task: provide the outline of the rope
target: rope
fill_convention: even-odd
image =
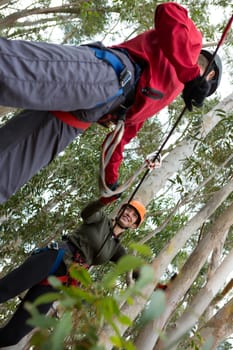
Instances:
[[[164,141],[160,147],[159,150],[147,156],[146,160],[144,162],[128,180],[124,184],[119,186],[115,191],[111,190],[107,185],[105,179],[105,170],[112,155],[115,149],[121,140],[124,130],[124,122],[120,120],[117,125],[113,133],[109,134],[104,144],[101,156],[100,169],[100,195],[106,197],[110,197],[115,195],[120,194],[130,187],[130,186],[139,175],[147,168],[144,174],[139,183],[133,192],[128,202],[130,202],[140,187],[147,175],[152,169],[151,167],[148,167],[148,161],[154,163],[157,161],[160,165],[161,157],[161,153],[166,144],[180,121],[186,110],[186,106],[184,108]]]
[[[100,163],[100,179],[99,183],[100,191],[100,195],[106,197],[110,197],[119,194],[123,192],[130,187],[130,186],[138,176],[144,170],[147,163],[143,163],[141,167],[138,169],[136,171],[124,184],[119,186],[115,191],[111,190],[107,185],[105,179],[105,170],[110,160],[113,153],[120,142],[122,138],[124,131],[124,121],[119,120],[114,131],[108,135],[103,146]]]
[[[174,131],[178,125],[186,110],[187,109],[186,106],[185,106],[177,119],[169,133],[165,139],[156,153],[152,160],[154,163],[157,159],[159,161],[161,154],[161,153]],[[137,192],[144,181],[146,177],[150,171],[150,169],[147,169],[144,174],[140,181],[131,195],[128,201],[128,203],[132,200]]]

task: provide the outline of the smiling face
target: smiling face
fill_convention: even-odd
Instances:
[[[125,228],[129,228],[134,229],[139,225],[137,225],[139,218],[139,216],[135,208],[129,205],[125,205],[127,206],[124,206],[118,217],[117,223],[120,227]]]

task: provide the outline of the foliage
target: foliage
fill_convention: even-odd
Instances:
[[[132,349],[132,344],[120,337],[115,321],[132,324],[132,320],[126,319],[122,313],[119,306],[125,299],[129,304],[148,282],[143,276],[151,276],[147,265],[140,279],[133,287],[126,288],[124,279],[125,267],[130,268],[151,260],[189,219],[195,213],[204,205],[213,193],[224,185],[232,174],[232,160],[222,166],[232,153],[232,115],[225,115],[224,111],[219,111],[222,120],[209,136],[197,147],[192,157],[184,160],[182,171],[171,178],[165,189],[161,189],[160,195],[153,199],[148,207],[147,220],[134,234],[126,232],[123,239],[124,245],[138,251],[143,258],[127,257],[125,262],[110,270],[109,265],[97,268],[90,274],[82,270],[73,270],[74,277],[82,282],[82,289],[57,285],[54,279],[52,281],[62,293],[44,297],[48,299],[58,297],[64,313],[60,320],[39,315],[35,305],[28,306],[32,315],[31,323],[41,326],[41,331],[34,337],[34,342],[47,349],[58,349],[65,338],[67,344],[77,344],[83,349],[102,349],[97,343],[97,332],[106,320],[115,330],[115,336],[112,340],[116,346]],[[1,275],[4,275],[24,261],[28,253],[36,246],[41,246],[74,229],[80,222],[80,210],[90,200],[98,197],[98,173],[101,144],[108,130],[94,125],[78,138],[55,160],[38,174],[5,204],[0,206],[0,243]],[[55,6],[50,0],[37,0],[30,3],[14,0],[0,2],[0,34],[6,37],[50,41],[72,44],[101,39],[115,43],[153,26],[153,10],[160,1],[117,0],[107,1],[64,1]],[[179,97],[166,111],[146,122],[138,136],[125,150],[125,161],[121,169],[121,181],[129,177],[141,163],[147,154],[157,149],[176,119],[183,107],[183,100]],[[219,0],[192,2],[188,0],[179,1],[188,7],[191,16],[205,35],[206,41],[217,41],[231,10],[229,2]],[[218,96],[205,103],[205,107],[186,114],[177,128],[175,136],[164,152],[164,155],[186,136],[195,139],[203,115],[213,107],[221,97]],[[169,278],[174,270],[180,270],[192,250],[198,242],[199,235],[208,231],[211,220],[204,225],[203,232],[197,232],[173,261],[164,278]],[[206,281],[207,277],[207,264],[202,270],[172,319],[171,324],[178,318],[188,303]],[[163,223],[177,203],[188,198],[163,229],[148,241],[147,248],[136,245],[144,238]],[[142,321],[147,321],[163,310],[163,295],[155,293]],[[1,321],[7,320],[18,304],[18,299],[0,305]],[[224,22],[213,23],[212,13],[220,11],[224,14]],[[225,245],[226,250],[232,249],[232,228]],[[216,171],[215,176],[196,193],[197,186],[210,177]],[[232,55],[227,56],[228,70],[232,72]],[[125,200],[135,187],[136,183],[121,197]],[[224,206],[232,202],[232,195],[224,204]],[[219,349],[231,348],[225,343]],[[221,215],[222,207],[213,216]],[[110,213],[115,205],[105,209]],[[228,42],[227,49],[231,48],[232,44]],[[147,249],[151,250],[152,254],[148,254]],[[54,330],[48,332],[48,327]]]
[[[34,304],[28,304],[27,308],[30,312],[32,316],[29,322],[34,326],[40,327],[40,330],[33,336],[32,343],[42,349],[49,349],[53,350],[64,349],[64,345],[74,349],[103,349],[98,343],[98,333],[101,326],[106,323],[114,329],[115,333],[111,340],[113,345],[130,350],[134,348],[132,343],[125,340],[120,335],[118,328],[118,322],[132,326],[132,321],[122,313],[119,306],[122,302],[132,303],[135,296],[140,296],[144,287],[153,281],[153,269],[147,265],[143,266],[143,260],[138,256],[131,256],[129,255],[122,258],[105,276],[101,281],[96,281],[92,278],[91,274],[79,265],[75,265],[71,268],[70,273],[71,277],[77,281],[79,287],[71,286],[64,286],[54,277],[49,277],[50,283],[61,293],[49,293],[38,298]],[[131,287],[125,288],[122,287],[116,294],[115,288],[118,283],[120,277],[131,270],[132,269],[141,268],[140,278]],[[54,317],[40,315],[37,310],[37,306],[43,303],[51,302],[57,300],[59,301],[59,307],[61,315],[58,320]],[[164,310],[164,301],[161,305],[162,296],[157,292],[151,301],[153,308],[150,308],[150,315],[147,313],[144,317],[144,322],[148,322],[152,317],[156,317]],[[141,247],[136,248],[145,252],[145,248]],[[157,314],[153,314],[156,309]]]

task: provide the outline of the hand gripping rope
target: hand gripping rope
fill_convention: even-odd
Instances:
[[[152,169],[151,164],[155,163],[155,167],[161,166],[161,153],[180,121],[186,111],[187,107],[185,106],[181,112],[173,126],[158,150],[155,152],[149,155],[143,164],[135,173],[131,178],[122,185],[118,187],[115,191],[110,190],[107,185],[105,181],[105,169],[116,147],[119,143],[122,137],[124,130],[124,121],[119,120],[117,125],[113,133],[109,134],[107,138],[103,147],[101,158],[100,171],[100,194],[105,197],[110,197],[121,193],[126,190],[143,170],[147,168],[143,176],[130,197],[128,203],[132,200],[138,190],[145,179],[147,175]],[[202,76],[202,80],[204,80],[211,66],[220,47],[223,43],[232,24],[233,20],[233,14],[227,24],[224,30],[210,61],[209,62]]]

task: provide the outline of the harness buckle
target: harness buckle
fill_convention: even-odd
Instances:
[[[34,255],[39,253],[43,250],[40,248],[36,248],[32,250],[34,251],[31,252],[31,255]]]
[[[131,81],[132,77],[132,73],[128,70],[125,67],[122,72],[120,74],[119,81],[122,88],[123,88]]]
[[[47,247],[49,248],[47,249],[59,250],[59,246],[57,242],[55,241],[50,241],[52,242],[48,243]]]

